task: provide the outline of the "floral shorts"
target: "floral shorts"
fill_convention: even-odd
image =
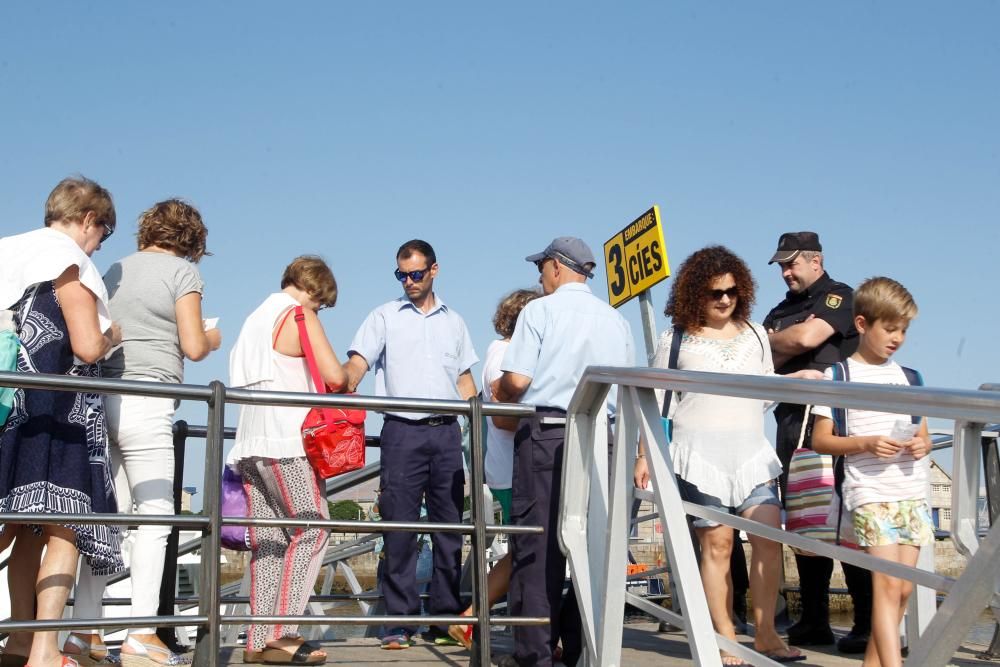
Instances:
[[[894,502],[869,503],[856,508],[853,513],[853,524],[860,547],[875,547],[896,544],[914,546],[924,546],[934,543],[934,528],[927,502],[923,500],[905,500]]]

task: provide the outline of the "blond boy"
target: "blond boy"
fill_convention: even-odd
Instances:
[[[858,543],[869,554],[910,566],[916,565],[920,547],[933,543],[933,527],[927,500],[930,440],[925,419],[912,420],[909,416],[866,410],[846,410],[846,432],[840,433],[835,429],[834,412],[830,407],[816,407],[813,414],[818,415],[813,434],[813,448],[818,452],[845,456],[845,475],[842,492],[845,508],[851,512]],[[844,379],[856,382],[896,385],[909,384],[904,369],[891,359],[905,340],[908,326],[917,313],[917,307],[910,293],[898,281],[877,276],[862,283],[854,293],[854,323],[860,335],[858,350],[844,362]],[[873,605],[871,638],[866,649],[863,665],[888,667],[902,664],[898,629],[912,588],[910,582],[873,571]],[[834,378],[832,367],[824,373],[828,379]]]

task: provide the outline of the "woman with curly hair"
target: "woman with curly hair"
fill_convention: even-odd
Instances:
[[[200,361],[221,345],[220,329],[206,328],[202,318],[203,282],[196,265],[206,254],[207,229],[198,210],[193,206],[176,198],[155,203],[138,217],[137,251],[113,263],[103,278],[110,296],[109,309],[122,328],[122,346],[113,352],[102,366],[109,377],[152,382],[182,383],[185,360]],[[175,409],[174,399],[131,395],[107,395],[108,435],[122,511],[130,511],[133,501],[138,514],[168,515],[173,513],[174,454],[172,428]],[[130,560],[132,591],[132,617],[157,616],[160,587],[170,526],[142,525],[134,534]],[[150,627],[131,628],[120,650],[123,667],[155,667],[190,662],[169,649]],[[116,663],[97,631],[69,633],[63,649],[85,667]],[[105,579],[83,571],[75,595],[74,618],[100,618]]]
[[[764,431],[763,414],[767,404],[759,400],[704,394],[685,393],[671,402],[672,433],[669,451],[683,500],[750,519],[776,528],[780,527],[780,506],[774,485],[782,466]],[[712,246],[697,251],[683,262],[673,284],[665,312],[675,325],[660,337],[653,365],[666,369],[675,336],[681,336],[677,369],[755,375],[773,375],[773,363],[765,329],[747,319],[755,300],[756,284],[746,264],[726,247]],[[801,652],[787,646],[774,629],[774,611],[780,572],[780,544],[751,534],[752,553],[750,582],[755,628],[754,649],[776,661],[787,662],[805,659]],[[732,528],[696,517],[693,524],[701,549],[701,573],[711,617],[717,632],[734,640],[730,559],[734,544]],[[636,486],[645,487],[649,477],[643,448],[634,468]],[[723,654],[723,664],[743,664],[739,657]]]

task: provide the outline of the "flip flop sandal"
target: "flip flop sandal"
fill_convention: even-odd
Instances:
[[[316,643],[304,642],[298,646],[293,654],[284,649],[268,647],[261,651],[252,651],[248,649],[244,651],[244,663],[251,663],[273,665],[301,665],[322,664],[327,660],[327,655],[311,655],[318,650],[323,650]]]
[[[470,624],[464,625],[450,625],[448,629],[448,633],[450,637],[461,644],[466,650],[471,650],[473,629],[474,626]]]
[[[762,653],[763,656],[779,663],[788,663],[802,661],[806,660],[806,656],[802,653],[798,652],[791,648],[788,649]]]
[[[60,665],[60,667],[79,667],[79,663],[72,658],[62,654]],[[24,667],[29,667],[26,662]]]

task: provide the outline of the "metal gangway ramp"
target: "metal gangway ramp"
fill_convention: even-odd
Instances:
[[[838,383],[784,378],[642,368],[589,367],[569,406],[563,466],[563,501],[560,517],[560,541],[567,556],[582,617],[588,666],[615,667],[621,665],[624,606],[628,604],[685,630],[695,665],[721,666],[720,648],[755,666],[779,664],[748,648],[714,633],[686,518],[693,515],[822,555],[912,581],[916,584],[907,619],[908,665],[948,665],[970,627],[996,595],[1000,561],[1000,524],[993,525],[982,540],[977,539],[976,524],[980,469],[978,454],[984,425],[1000,421],[1000,396],[995,385],[984,385],[980,391]],[[806,538],[725,513],[681,501],[671,464],[659,406],[653,389],[725,395],[769,401],[873,409],[954,421],[954,454],[951,534],[961,552],[968,556],[967,568],[957,580],[933,573],[933,547],[923,549],[917,568],[911,568],[860,552]],[[682,611],[680,615],[626,591],[626,561],[633,490],[632,472],[640,433],[646,441],[655,510],[663,524],[663,542]],[[619,386],[611,470],[608,466],[606,396],[613,385]],[[935,609],[935,592],[947,593],[941,605]]]

